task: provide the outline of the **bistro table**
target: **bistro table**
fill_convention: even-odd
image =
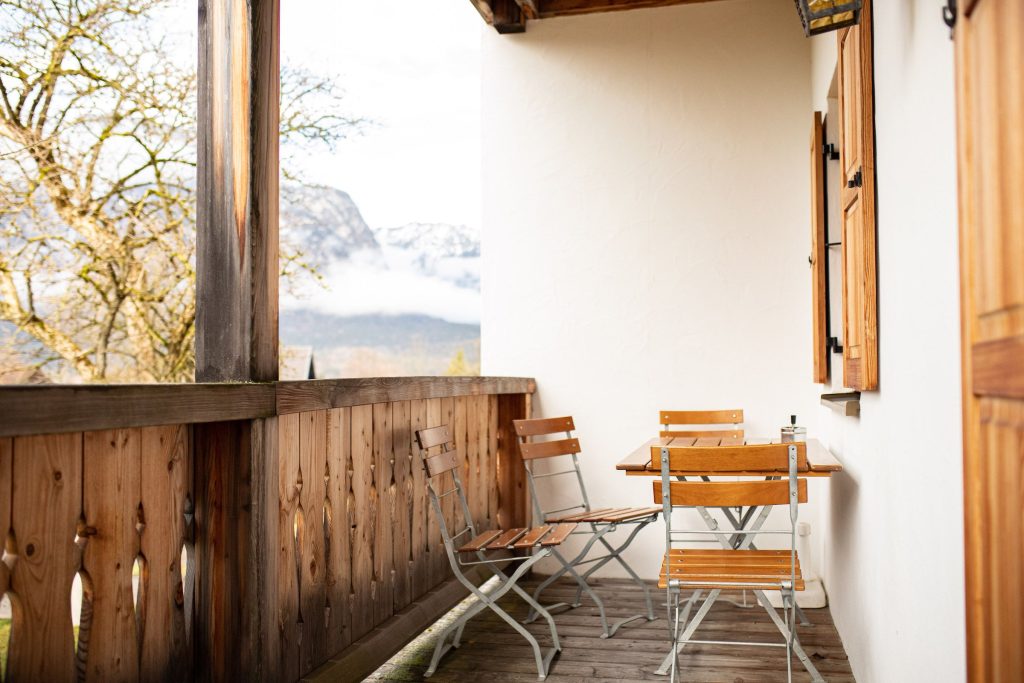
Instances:
[[[683,451],[687,469],[671,470],[671,475],[684,482],[687,477],[698,477],[708,482],[711,477],[762,477],[772,479],[788,476],[788,471],[764,467],[754,451],[743,447],[763,444],[782,443],[780,438],[748,438],[725,436],[721,437],[661,437],[651,439],[642,444],[616,465],[616,469],[622,471],[628,476],[641,476],[652,477],[661,475],[661,454],[663,447]],[[747,508],[721,508],[724,515],[736,533],[720,527],[717,519],[704,507],[695,507],[710,531],[719,533],[714,534],[725,549],[754,549],[752,531],[760,530],[771,510],[772,505],[755,505]],[[816,439],[799,442],[803,446],[798,462],[799,477],[827,477],[842,470],[842,464]],[[671,653],[663,663],[658,672],[664,674],[672,662]],[[797,606],[797,613],[805,626],[810,623]],[[801,648],[798,654],[802,660],[806,657]],[[699,597],[699,590],[693,597]]]
[[[782,439],[726,437],[662,437],[649,439],[616,465],[616,469],[622,471],[631,476],[660,476],[660,449],[665,446],[673,448],[694,448],[694,455],[708,453],[695,449],[722,448],[721,457],[728,457],[727,448],[736,446],[780,443]],[[806,439],[807,464],[799,470],[802,477],[827,477],[842,470],[842,464],[816,439]],[[780,476],[786,472],[772,470],[757,469],[721,472],[705,465],[706,460],[702,460],[701,465],[692,470],[671,472],[675,476]]]

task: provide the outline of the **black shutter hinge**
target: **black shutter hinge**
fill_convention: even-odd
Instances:
[[[822,152],[825,158],[829,160],[837,160],[840,158],[839,153],[834,144],[828,143],[823,144],[823,148]]]
[[[952,39],[954,35],[954,30],[957,19],[957,0],[946,0],[946,6],[942,8],[942,13],[943,21],[950,30],[950,39]]]
[[[858,169],[852,178],[848,180],[847,185],[848,188],[863,187],[863,182],[862,169]]]

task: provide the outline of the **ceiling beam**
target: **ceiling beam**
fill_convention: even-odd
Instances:
[[[713,1],[711,0],[536,0],[539,18],[546,18],[581,14],[668,6]]]
[[[521,8],[518,0],[470,0],[487,24],[492,25],[498,33],[504,34],[511,33],[520,33],[526,31],[526,16]]]
[[[486,23],[493,26],[500,34],[525,32],[527,20],[592,13],[659,7],[714,1],[712,0],[470,0]]]
[[[526,19],[537,19],[539,16],[538,4],[537,0],[516,0],[517,3]]]

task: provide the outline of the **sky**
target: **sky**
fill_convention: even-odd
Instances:
[[[480,226],[480,42],[483,23],[469,1],[456,0],[283,0],[281,8],[281,63],[301,66],[323,76],[332,76],[344,92],[345,114],[371,120],[359,135],[342,141],[333,153],[323,148],[301,153],[303,176],[312,182],[334,186],[351,194],[371,228],[391,227],[411,222],[434,222]],[[172,0],[165,22],[159,19],[189,59],[195,56],[197,0]]]
[[[480,225],[480,18],[469,1],[453,0],[283,0],[281,12],[281,59],[336,78],[346,93],[346,114],[367,118],[373,122],[358,137],[341,142],[334,154],[323,152],[306,157],[303,170],[311,180],[343,189],[353,197],[371,227],[388,227],[416,221]]]

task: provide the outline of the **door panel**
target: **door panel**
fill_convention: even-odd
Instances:
[[[967,609],[968,674],[970,682],[1024,680],[1024,423],[1024,82],[1019,73],[1024,60],[1024,4],[1017,0],[980,0],[962,4],[955,29],[957,82],[960,200],[962,330],[963,334],[965,542]]]

